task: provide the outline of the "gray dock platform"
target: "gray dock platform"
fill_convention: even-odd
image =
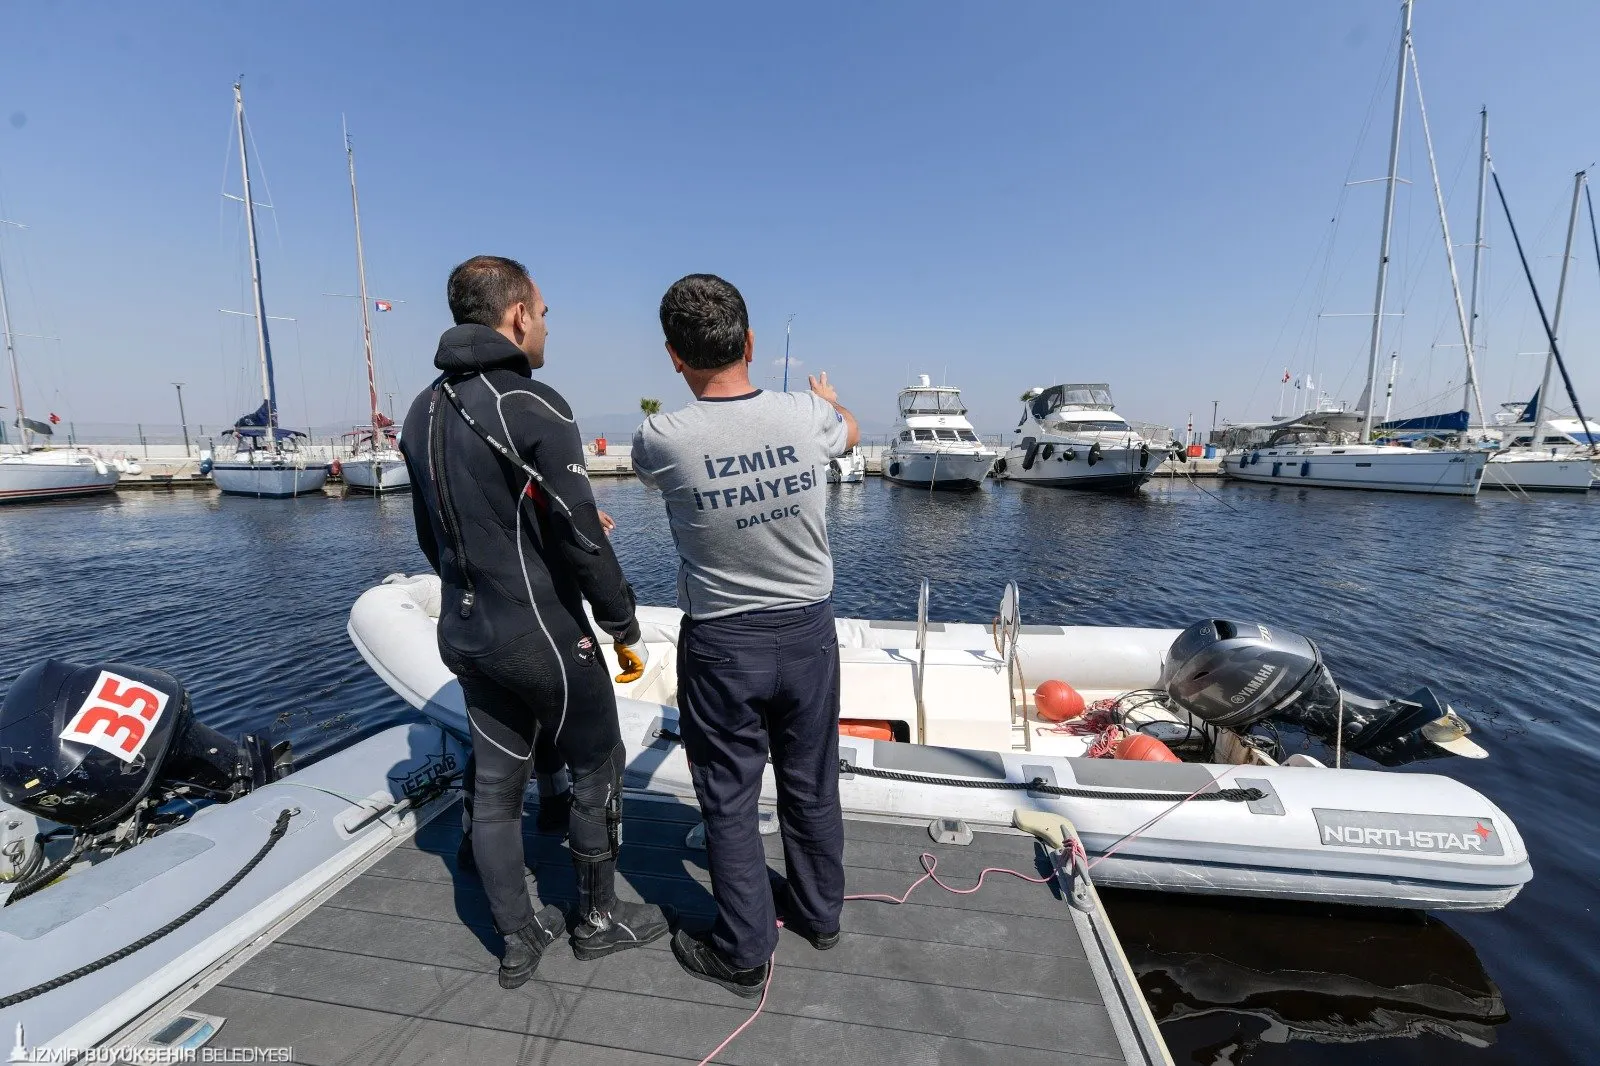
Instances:
[[[664,941],[592,963],[577,962],[564,941],[547,954],[534,981],[511,993],[499,988],[495,976],[497,945],[479,882],[454,870],[460,817],[453,807],[217,980],[189,1008],[227,1019],[212,1047],[293,1048],[293,1062],[308,1064],[643,1064],[696,1063],[750,1016],[755,1004],[683,974]],[[920,1063],[1090,1064],[1170,1062],[1102,911],[1091,917],[1073,909],[1050,887],[992,874],[980,893],[961,897],[924,883],[905,905],[847,902],[839,947],[820,953],[794,933],[782,933],[770,997],[761,1016],[715,1061],[728,1064],[821,1063],[838,1066]],[[847,891],[902,894],[921,873],[919,854],[936,853],[940,877],[959,887],[970,886],[984,866],[1009,867],[1042,876],[1048,869],[1042,848],[1020,833],[979,832],[969,847],[935,845],[922,825],[847,819]],[[625,812],[621,891],[628,897],[673,906],[691,930],[707,927],[714,912],[703,855],[682,843],[698,812],[685,803],[630,799]],[[571,861],[555,838],[528,835],[528,857],[538,865],[536,898],[566,905],[575,897]],[[780,838],[765,837],[770,865],[782,870]]]

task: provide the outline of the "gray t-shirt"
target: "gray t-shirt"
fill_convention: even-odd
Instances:
[[[811,393],[757,391],[742,397],[696,401],[677,411],[649,416],[633,436],[632,463],[642,483],[662,491],[680,560],[678,606],[693,619],[707,619],[754,611],[797,607],[818,602],[831,596],[833,577],[826,525],[825,466],[846,451],[848,428],[832,406]]]

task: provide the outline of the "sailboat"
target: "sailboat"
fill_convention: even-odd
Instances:
[[[1464,446],[1429,447],[1422,443],[1412,447],[1372,443],[1377,404],[1378,362],[1382,347],[1388,274],[1408,63],[1416,76],[1411,34],[1412,2],[1403,5],[1403,22],[1389,155],[1366,388],[1354,410],[1316,410],[1295,418],[1249,429],[1252,440],[1232,448],[1222,461],[1225,474],[1241,480],[1277,484],[1475,496],[1481,487],[1488,452]],[[1435,173],[1435,186],[1458,315],[1465,344],[1469,333],[1455,275],[1453,252]],[[1466,351],[1469,387],[1476,396],[1476,373],[1471,346]],[[1433,156],[1430,136],[1428,147],[1431,168]]]
[[[224,435],[234,438],[233,455],[213,462],[210,475],[223,494],[279,498],[321,492],[328,476],[328,464],[309,459],[300,444],[306,433],[280,428],[261,274],[249,164],[241,83],[234,84],[236,122],[242,170],[243,200],[246,217],[263,399],[259,409],[240,418]]]
[[[370,424],[354,430],[355,445],[352,457],[341,464],[342,477],[346,485],[353,490],[375,493],[407,491],[411,488],[408,469],[400,451],[393,420],[381,412],[379,407],[368,294],[365,272],[353,149],[347,127],[344,132],[351,191],[359,282],[359,295],[370,408]]]
[[[1485,474],[1485,486],[1512,490],[1586,492],[1595,480],[1595,444],[1600,438],[1600,426],[1576,419],[1550,419],[1545,398],[1549,395],[1555,363],[1554,347],[1548,347],[1540,385],[1521,413],[1508,444],[1490,458]],[[1559,335],[1580,199],[1586,188],[1586,172],[1576,173],[1561,271],[1551,323],[1552,331]]]
[[[53,434],[52,423],[27,418],[5,290],[3,263],[0,263],[0,326],[8,359],[16,420],[21,450],[0,454],[0,502],[22,502],[85,495],[113,491],[120,478],[119,464],[112,464],[88,452],[72,448],[58,449],[34,443],[33,437],[50,438]]]

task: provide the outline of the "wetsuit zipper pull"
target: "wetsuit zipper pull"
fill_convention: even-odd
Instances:
[[[470,618],[475,600],[475,591],[469,590],[463,593],[458,611],[459,615],[462,619]]]

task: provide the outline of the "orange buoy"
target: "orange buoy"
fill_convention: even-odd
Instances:
[[[841,719],[839,723],[839,731],[841,735],[867,739],[890,741],[894,739],[893,730],[890,722],[885,720]]]
[[[1039,718],[1052,722],[1062,722],[1079,716],[1084,712],[1086,705],[1082,695],[1062,680],[1046,680],[1034,692],[1034,701]]]
[[[342,476],[342,464],[339,459],[334,459],[330,465],[329,472],[331,476],[337,478]]]
[[[1117,759],[1168,762],[1177,762],[1181,761],[1164,742],[1149,735],[1135,732],[1128,735],[1118,742],[1113,756]]]

